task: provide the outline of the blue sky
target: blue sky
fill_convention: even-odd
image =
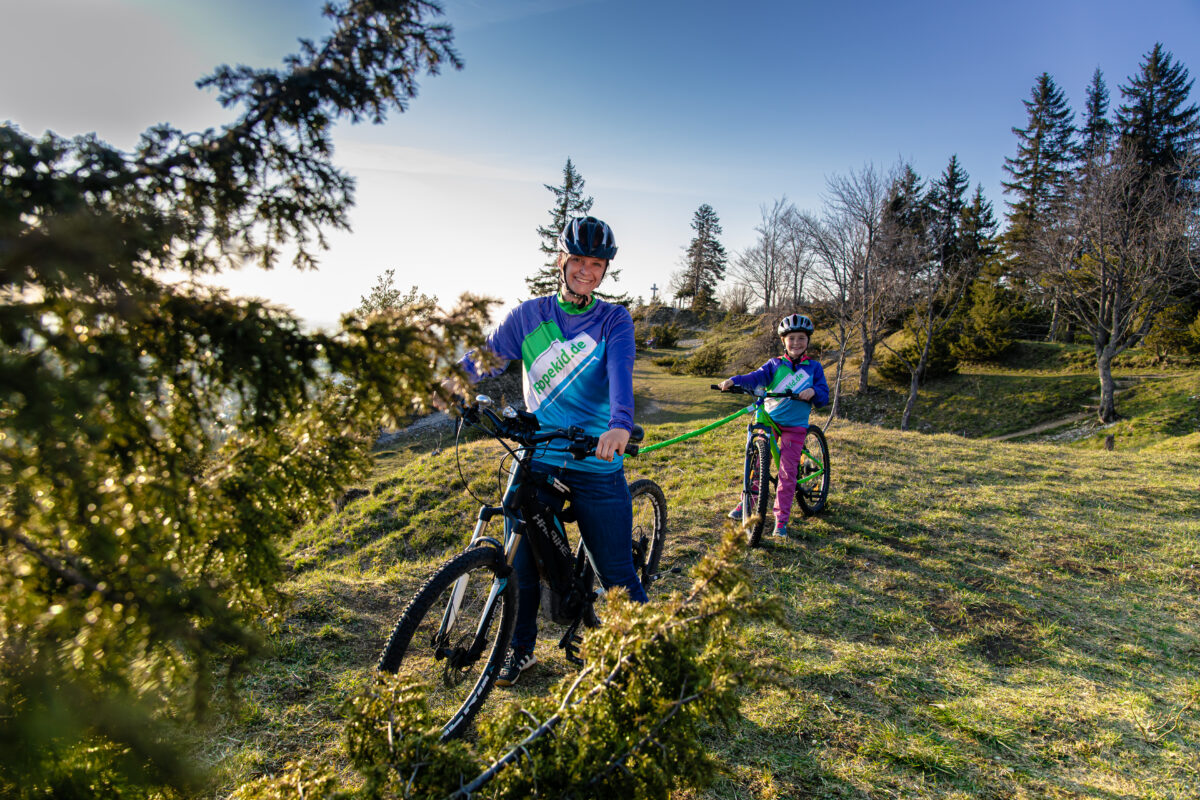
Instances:
[[[941,171],[952,153],[1002,212],[1002,161],[1016,150],[1011,127],[1025,124],[1023,101],[1040,71],[1049,71],[1078,111],[1093,69],[1102,68],[1114,101],[1145,53],[1159,40],[1196,75],[1200,65],[1200,4],[1197,0],[952,2],[848,2],[589,0],[447,0],[445,7],[466,69],[425,78],[409,110],[379,127],[344,125],[336,134],[337,160],[359,180],[352,234],[335,234],[319,274],[245,271],[223,279],[233,290],[285,303],[310,322],[328,324],[355,305],[381,272],[393,267],[402,286],[415,285],[447,302],[468,289],[511,302],[524,295],[523,278],[539,266],[535,228],[546,221],[551,196],[541,184],[559,182],[565,158],[572,157],[596,202],[593,211],[613,224],[620,246],[621,289],[645,298],[677,269],[693,212],[703,202],[717,209],[731,254],[752,244],[761,206],[785,195],[801,209],[819,210],[826,177],[872,164],[885,169],[906,158],[926,178]],[[117,146],[129,146],[144,127],[165,120],[188,130],[217,125],[229,116],[193,82],[223,61],[275,66],[301,35],[317,39],[324,30],[319,0],[0,0],[0,116],[35,134],[51,128],[64,136],[94,130]]]

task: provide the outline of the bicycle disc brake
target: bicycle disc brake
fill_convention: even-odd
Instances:
[[[477,659],[472,657],[470,650],[474,637],[470,634],[464,634],[454,646],[439,649],[435,656],[439,660],[444,660],[445,664],[443,668],[443,680],[448,685],[459,683],[469,669]]]

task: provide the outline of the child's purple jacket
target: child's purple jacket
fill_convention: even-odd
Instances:
[[[807,388],[812,388],[815,394],[811,401],[803,401],[785,398],[768,399],[765,403],[765,409],[776,424],[786,427],[808,427],[811,408],[824,406],[828,401],[828,387],[821,363],[812,358],[795,362],[785,355],[771,359],[759,368],[748,374],[732,376],[733,383],[741,388],[753,390],[761,388],[769,392],[792,391],[798,393]]]

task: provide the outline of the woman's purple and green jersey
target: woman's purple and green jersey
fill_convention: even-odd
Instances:
[[[486,347],[506,363],[482,374],[469,353],[460,362],[473,380],[501,373],[509,360],[522,359],[524,403],[544,428],[564,428],[576,424],[595,437],[613,428],[633,429],[633,398],[632,375],[635,353],[633,322],[627,308],[596,299],[582,312],[552,295],[527,301],[514,308],[486,340]],[[576,461],[565,450],[565,442],[552,443],[536,460],[546,465],[595,472],[609,472],[622,469],[621,455],[606,463],[593,456]]]

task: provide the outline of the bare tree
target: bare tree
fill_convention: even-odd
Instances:
[[[761,221],[755,229],[758,234],[758,239],[755,244],[740,253],[735,260],[732,271],[736,280],[748,286],[762,302],[763,311],[769,311],[777,306],[781,280],[785,270],[786,246],[786,220],[790,212],[794,214],[794,207],[782,196],[770,206],[760,205]]]
[[[718,300],[721,307],[728,312],[738,314],[747,314],[753,297],[753,293],[749,286],[739,281],[734,281],[725,285],[718,294]]]
[[[1099,418],[1106,423],[1117,419],[1112,371],[1114,357],[1136,345],[1149,333],[1161,313],[1172,303],[1180,291],[1195,285],[1194,253],[1200,197],[1178,178],[1179,170],[1196,170],[1195,162],[1171,168],[1148,169],[1125,144],[1089,162],[1072,185],[1065,211],[1037,240],[1043,266],[1043,279],[1060,292],[1064,313],[1090,334],[1094,348],[1101,391]]]
[[[845,220],[833,217],[827,211],[822,219],[807,212],[799,217],[815,257],[814,280],[817,296],[826,302],[834,317],[834,324],[830,331],[834,337],[838,355],[837,369],[831,400],[829,424],[839,416],[841,391],[847,348],[853,329],[853,308],[851,300],[855,258],[852,254],[858,249],[854,232]]]
[[[782,237],[782,264],[777,299],[779,305],[794,309],[803,305],[805,297],[805,285],[814,263],[814,255],[808,247],[801,215],[793,206],[789,206],[784,215]]]
[[[810,257],[814,260],[813,279],[819,293],[834,311],[839,358],[831,417],[838,413],[842,375],[849,339],[856,333],[862,354],[858,392],[867,392],[869,371],[876,347],[888,332],[889,321],[894,317],[901,298],[899,288],[902,284],[890,270],[890,265],[879,257],[880,239],[890,180],[878,172],[872,164],[859,171],[828,178],[824,210],[819,218],[809,214],[797,215],[797,227],[803,237]]]

